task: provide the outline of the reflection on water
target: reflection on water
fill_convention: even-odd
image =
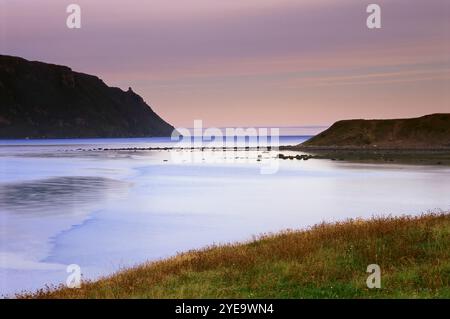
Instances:
[[[18,183],[13,183],[0,185],[0,210],[6,210],[13,213],[24,213],[33,214],[37,213],[54,214],[62,214],[70,212],[70,207],[79,207],[94,202],[104,200],[107,195],[107,191],[115,193],[119,193],[124,187],[126,183],[116,180],[107,178],[86,176],[76,177],[69,176],[65,177],[57,177],[34,181],[29,181]]]
[[[75,151],[79,148],[118,147],[137,145],[135,139],[118,142],[101,140],[95,145],[86,140],[76,140],[63,146],[60,140],[57,145],[40,145],[26,141],[19,145],[0,146],[0,295],[24,289],[37,289],[45,285],[65,282],[67,275],[65,265],[80,264],[85,278],[95,278],[141,262],[167,257],[178,252],[218,243],[246,240],[257,234],[291,228],[301,228],[324,221],[332,221],[358,217],[368,218],[375,214],[417,214],[434,209],[450,210],[450,167],[355,164],[314,159],[306,161],[279,161],[280,169],[274,175],[260,175],[259,161],[248,152],[237,152],[235,157],[243,160],[215,163],[208,153],[201,153],[202,161],[175,163],[170,152],[105,152]],[[159,145],[147,140],[141,144],[151,146]],[[76,148],[72,152],[61,151]],[[189,151],[188,156],[197,155]]]

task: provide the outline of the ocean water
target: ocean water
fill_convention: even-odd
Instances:
[[[173,145],[168,139],[150,139],[32,140],[0,141],[0,294],[8,295],[25,290],[29,291],[53,284],[65,283],[68,274],[65,269],[71,264],[80,265],[84,278],[93,279],[145,261],[161,259],[187,250],[223,243],[249,240],[255,235],[287,229],[306,228],[319,222],[387,215],[418,214],[430,211],[450,211],[450,169],[445,167],[385,164],[360,164],[322,160],[296,161],[276,159],[277,152],[257,151],[217,152],[155,150],[151,151],[94,151],[98,148],[161,147]],[[281,145],[296,144],[305,141],[306,136],[281,137]],[[264,172],[265,167],[271,167],[270,174]]]

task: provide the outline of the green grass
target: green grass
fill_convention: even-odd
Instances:
[[[191,251],[166,260],[150,263],[122,271],[94,282],[84,282],[80,289],[70,289],[62,287],[42,290],[34,293],[20,295],[19,298],[450,298],[450,214],[430,214],[418,217],[378,218],[366,221],[354,220],[333,224],[321,224],[304,231],[291,231],[273,235],[268,235],[247,243],[212,247],[199,251]],[[381,289],[368,289],[366,285],[367,276],[366,269],[369,264],[378,264],[381,268]]]

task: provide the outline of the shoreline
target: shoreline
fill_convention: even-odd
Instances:
[[[439,149],[435,148],[425,149],[376,149],[360,148],[306,147],[288,145],[279,147],[269,146],[245,146],[223,147],[212,146],[196,147],[172,147],[168,146],[162,147],[147,147],[99,148],[88,148],[66,149],[58,150],[62,152],[125,152],[158,151],[175,151],[230,152],[242,151],[249,152],[276,152],[289,151],[303,154],[291,155],[286,155],[282,153],[277,153],[276,158],[283,160],[299,160],[322,159],[337,161],[342,161],[368,163],[398,164],[421,165],[450,166],[450,149],[444,148]]]
[[[58,299],[75,298],[400,298],[450,298],[450,278],[446,275],[450,269],[450,214],[446,212],[422,215],[415,217],[380,217],[367,220],[355,219],[330,224],[322,223],[306,229],[265,235],[248,242],[208,247],[179,254],[168,259],[146,263],[120,271],[110,276],[94,281],[83,282],[80,289],[70,289],[62,286],[16,295],[15,298],[54,298]],[[366,287],[366,266],[374,263],[379,264],[382,270],[382,289],[371,290]]]
[[[399,164],[422,165],[450,166],[450,149],[445,148],[415,149],[378,149],[360,148],[312,147],[288,146],[286,147],[280,147],[280,150],[298,152],[310,154],[310,158],[321,159],[325,159],[337,161],[345,161],[354,162],[373,163],[377,164],[381,163],[386,164],[390,163]]]

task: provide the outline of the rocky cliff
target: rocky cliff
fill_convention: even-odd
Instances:
[[[0,138],[73,138],[108,137],[136,137],[169,136],[173,132],[173,127],[160,118],[144,101],[140,96],[133,92],[131,88],[127,91],[108,86],[96,76],[75,72],[68,67],[37,62],[33,62],[20,58],[0,55]]]

